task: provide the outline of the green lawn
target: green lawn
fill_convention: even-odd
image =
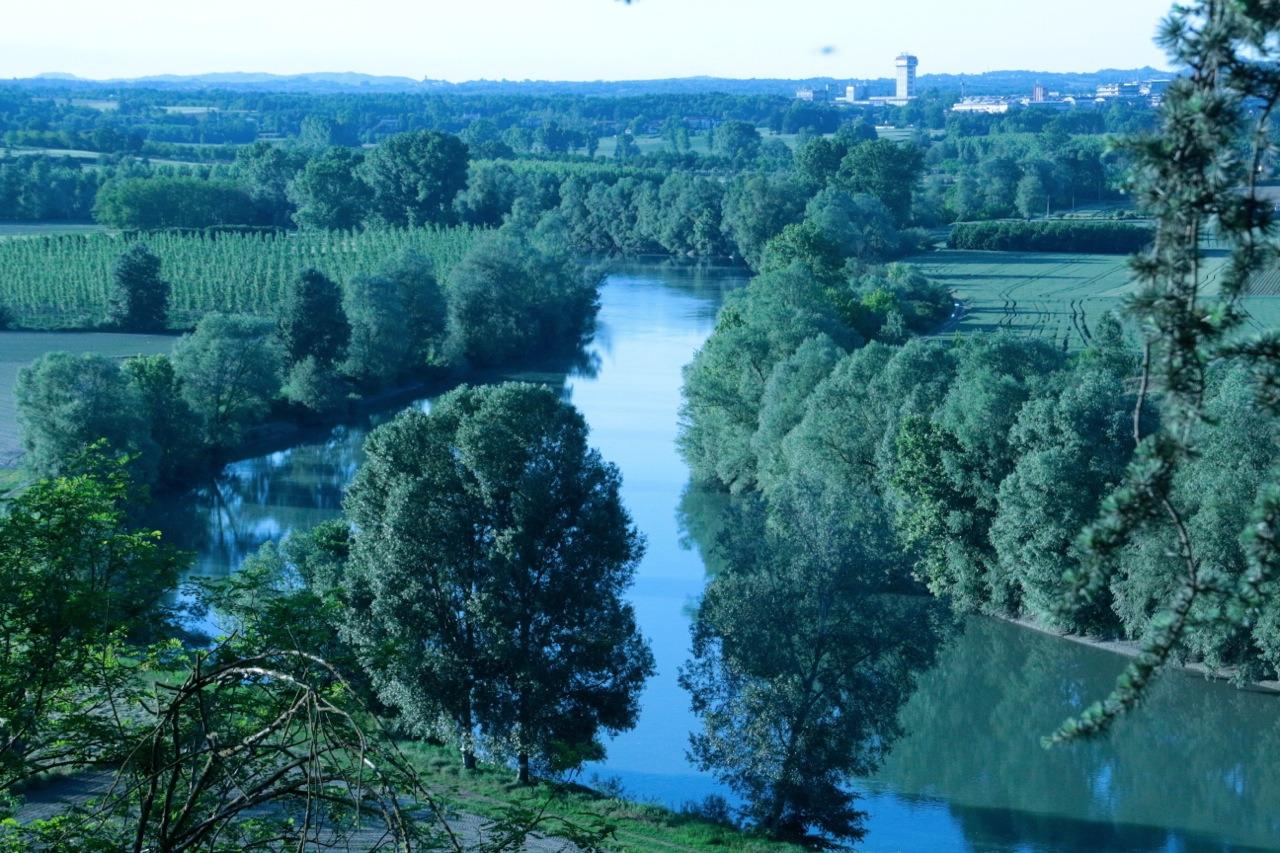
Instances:
[[[0,470],[13,468],[21,453],[14,389],[19,369],[45,353],[60,350],[79,354],[94,352],[112,357],[121,358],[143,354],[168,353],[177,339],[171,336],[91,332],[78,333],[9,331],[0,333]],[[0,483],[4,482],[5,475],[0,475]]]

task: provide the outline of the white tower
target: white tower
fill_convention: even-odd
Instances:
[[[896,90],[896,101],[907,101],[916,97],[916,74],[918,63],[917,57],[904,52],[896,58],[897,81]]]

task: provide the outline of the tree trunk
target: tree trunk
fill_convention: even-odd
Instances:
[[[470,700],[469,697],[464,711],[463,728],[461,743],[461,748],[464,770],[475,770],[477,765],[474,749],[474,725]]]
[[[531,778],[529,764],[529,755],[525,751],[518,754],[518,770],[517,781],[519,785],[531,785]]]

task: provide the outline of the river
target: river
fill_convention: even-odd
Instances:
[[[1038,739],[1074,710],[1104,693],[1124,662],[1112,654],[997,622],[975,618],[944,652],[902,714],[906,732],[876,776],[861,782],[869,832],[860,849],[871,851],[924,850],[1093,851],[1280,850],[1280,697],[1242,691],[1178,672],[1163,678],[1149,702],[1106,740],[1046,752]],[[741,270],[652,263],[621,267],[605,282],[591,368],[571,375],[528,373],[510,377],[559,385],[590,423],[592,444],[623,472],[625,501],[649,546],[631,594],[642,629],[652,642],[659,673],[647,684],[639,725],[610,743],[608,760],[587,770],[586,778],[616,779],[631,797],[678,806],[721,791],[715,780],[695,770],[684,757],[688,734],[698,724],[675,677],[689,650],[689,605],[706,582],[698,552],[683,546],[677,511],[689,475],[675,448],[682,368],[712,330],[723,295],[744,282]],[[258,546],[338,515],[344,488],[358,467],[367,423],[342,426],[289,449],[232,463],[214,483],[172,509],[163,526],[172,541],[197,553],[196,573],[218,575],[231,571]]]

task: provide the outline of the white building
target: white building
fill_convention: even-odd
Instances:
[[[918,61],[916,56],[905,52],[896,57],[895,61],[897,76],[895,100],[904,103],[917,97],[916,84]]]
[[[1006,113],[1020,105],[1006,98],[989,97],[966,97],[952,106],[951,111],[959,113],[982,114],[1002,114]]]

